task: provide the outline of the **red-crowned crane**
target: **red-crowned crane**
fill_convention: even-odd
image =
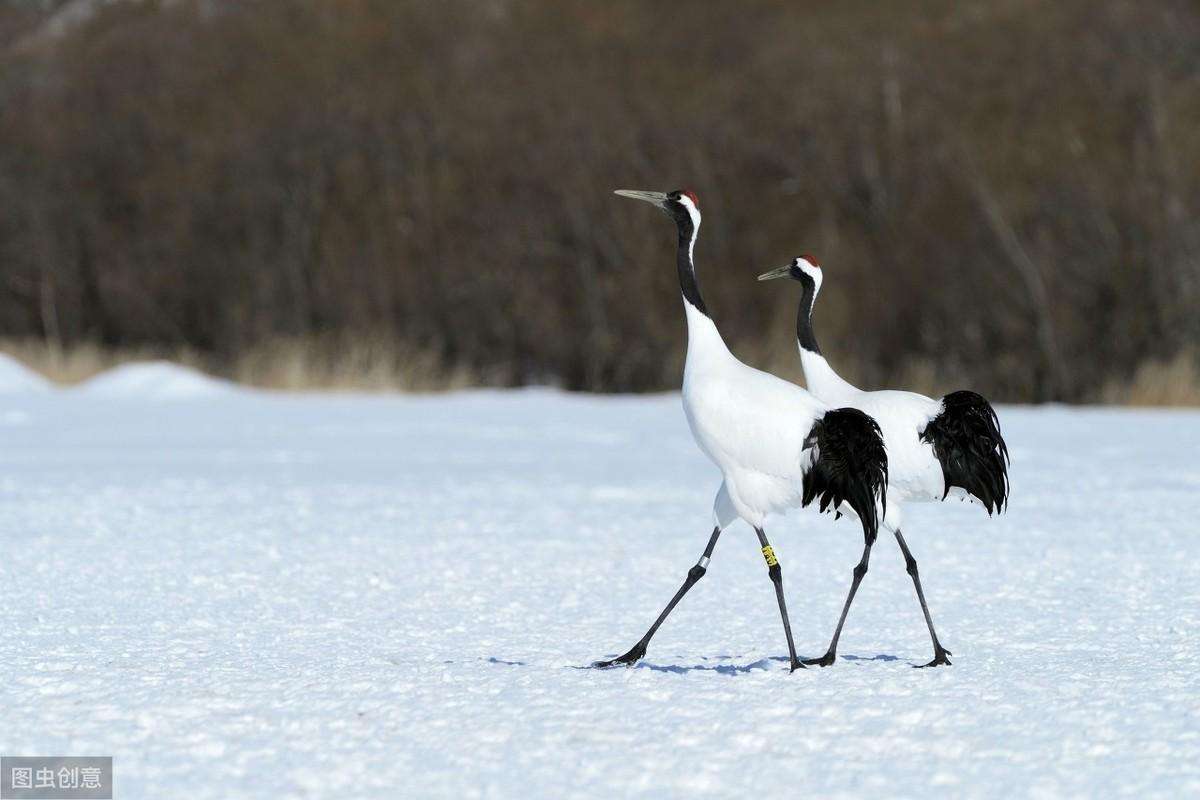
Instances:
[[[857,515],[867,538],[875,538],[880,507],[886,508],[887,458],[878,425],[863,412],[849,408],[832,409],[798,386],[743,364],[730,353],[708,312],[697,283],[692,255],[701,218],[696,195],[689,191],[656,192],[620,190],[616,194],[653,204],[673,220],[678,232],[677,269],[687,323],[688,339],[682,394],[685,413],[697,445],[718,467],[724,477],[713,504],[715,525],[703,553],[680,588],[644,636],[625,654],[592,666],[631,665],[644,656],[648,643],[678,602],[705,573],[721,531],[737,519],[745,520],[756,532],[775,591],[789,651],[791,671],[803,667],[796,654],[782,587],[782,570],[762,527],[767,514],[819,501],[820,510],[840,509]]]
[[[881,524],[893,533],[901,549],[931,636],[935,656],[926,666],[950,665],[949,655],[936,634],[919,577],[917,564],[901,532],[901,512],[904,501],[939,501],[951,496],[984,505],[989,514],[1005,510],[1009,491],[1008,452],[995,411],[985,398],[971,391],[956,391],[936,400],[907,390],[862,391],[841,378],[822,355],[812,328],[812,310],[822,282],[822,270],[815,257],[805,254],[783,267],[759,275],[759,281],[788,277],[799,282],[803,288],[797,319],[797,339],[805,380],[809,391],[826,403],[862,409],[879,423],[885,440],[889,461],[887,511]],[[867,571],[871,547],[869,540],[858,565],[854,568],[852,585],[828,651],[822,657],[805,661],[827,667],[835,661],[839,635],[860,582]]]

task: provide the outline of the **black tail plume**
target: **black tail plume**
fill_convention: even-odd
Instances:
[[[877,422],[859,409],[842,408],[829,411],[817,420],[805,442],[805,448],[816,447],[816,459],[803,479],[803,506],[818,498],[820,511],[835,509],[844,501],[858,514],[867,541],[874,543],[879,523],[876,499],[886,511],[886,490],[888,478],[888,462],[883,438]]]
[[[1006,444],[1001,434],[996,413],[986,399],[972,391],[957,391],[943,397],[942,410],[920,434],[921,440],[931,444],[943,470],[945,484],[944,499],[952,486],[960,487],[983,503],[989,515],[1006,507],[1009,490],[1007,470],[1009,456]]]

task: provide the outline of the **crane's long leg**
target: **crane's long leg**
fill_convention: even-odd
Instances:
[[[719,526],[714,528],[702,557],[689,571],[684,583],[645,634],[628,652],[612,660],[593,662],[592,668],[606,668],[618,664],[631,665],[645,656],[648,643],[671,612],[693,585],[703,577],[721,531]]]
[[[912,578],[931,637],[934,649],[934,659],[928,663],[920,666],[927,667],[952,664],[946,657],[953,654],[941,646],[937,636],[925,598],[919,576],[917,563],[906,544],[900,530],[898,528],[893,532],[905,558],[907,572]]]
[[[798,659],[796,653],[782,586],[782,572],[777,558],[762,529],[756,527],[755,530],[761,545],[763,554],[768,566],[768,574],[774,586],[785,632],[789,652],[791,672],[805,667]]]
[[[823,667],[834,664],[839,639],[850,608],[859,586],[868,569],[869,559],[874,538],[867,538],[860,561],[853,570],[853,580],[838,623],[827,652],[824,656],[817,658],[804,660],[804,664],[815,664]]]

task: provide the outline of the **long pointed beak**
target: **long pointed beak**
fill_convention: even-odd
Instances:
[[[791,264],[774,269],[764,273],[758,276],[757,281],[763,281],[770,280],[784,277],[788,277],[791,269]]]
[[[663,192],[632,190],[625,190],[615,190],[614,193],[620,196],[644,201],[652,204],[661,209],[666,208],[667,195]]]

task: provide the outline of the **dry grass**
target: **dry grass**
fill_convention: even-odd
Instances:
[[[1109,382],[1102,394],[1101,401],[1110,404],[1142,406],[1200,406],[1200,355],[1193,352],[1179,353],[1175,358],[1168,361],[1155,361],[1142,364],[1128,383]]]
[[[58,385],[73,385],[122,363],[164,359],[250,386],[285,391],[359,391],[376,392],[443,391],[498,383],[493,377],[441,366],[435,354],[401,346],[384,339],[333,337],[313,340],[294,338],[275,339],[245,352],[230,365],[219,365],[189,349],[134,348],[112,349],[89,344],[58,350],[43,342],[31,340],[0,340],[0,353],[9,354]],[[1095,400],[1108,405],[1200,407],[1200,355],[1185,352],[1168,361],[1146,362],[1127,383],[1110,382]],[[915,359],[905,365],[894,385],[933,396],[970,384],[959,375],[947,373],[928,360]],[[803,378],[795,352],[790,348],[746,355],[752,362],[803,386]],[[852,369],[846,371],[847,378],[859,378]]]
[[[311,340],[276,339],[244,352],[230,365],[218,364],[190,349],[138,348],[111,349],[88,343],[61,349],[37,340],[0,340],[0,352],[7,353],[58,385],[70,386],[118,365],[137,361],[166,360],[250,386],[279,390],[340,391],[429,391],[457,389],[486,383],[485,377],[442,367],[434,354],[397,346],[381,339],[344,340],[340,338]]]
[[[364,338],[337,337],[317,340],[293,338],[277,339],[251,349],[238,357],[227,376],[238,382],[259,387],[280,390],[367,391],[428,391],[456,389],[485,383],[482,377],[463,370],[443,367],[435,354],[398,345],[382,337]]]

